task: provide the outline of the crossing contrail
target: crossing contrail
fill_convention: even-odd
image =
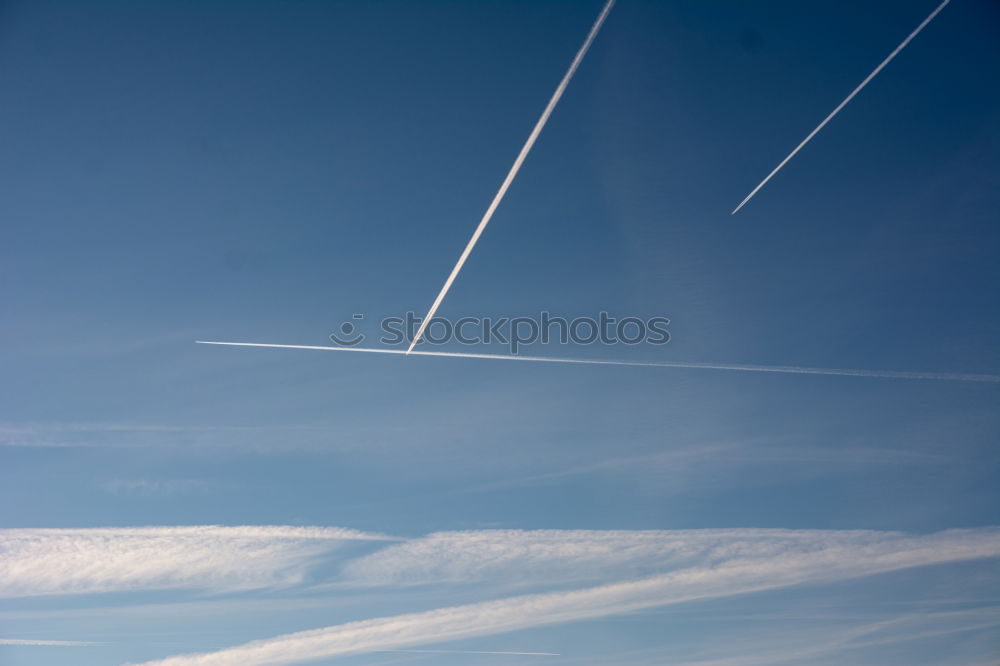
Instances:
[[[603,24],[613,5],[615,0],[608,0],[592,27],[586,38],[534,127],[501,185],[447,279],[422,322],[407,352],[412,352],[440,305],[514,179],[552,112],[579,66]]]
[[[586,359],[433,351],[406,351],[398,349],[319,346],[243,342],[213,341],[195,341],[199,344],[332,351],[401,355],[411,355],[462,358],[573,364],[677,368],[810,375],[833,375],[878,378],[922,380],[943,380],[1000,383],[1000,375],[895,371],[784,366],[682,362],[653,362]]]
[[[731,215],[737,212],[788,162],[836,115],[919,33],[923,30],[936,15],[951,1],[943,0],[939,6],[932,12],[875,68],[836,108],[786,157],[754,188],[732,212]]]

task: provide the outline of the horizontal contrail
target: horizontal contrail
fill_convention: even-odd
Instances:
[[[411,353],[427,327],[503,198],[555,107],[603,24],[613,5],[615,0],[608,0],[563,78],[556,89],[513,164],[446,281],[423,320],[407,352]]]
[[[951,1],[943,0],[939,6],[929,15],[847,96],[804,140],[768,174],[766,178],[757,185],[730,214],[735,214],[788,162],[837,114],[912,40],[916,35],[920,33],[937,14]]]
[[[399,349],[361,348],[219,341],[195,341],[199,344],[207,344],[233,346],[357,352],[364,353],[450,357],[516,361],[528,361],[573,364],[654,367],[698,369],[811,375],[832,375],[898,379],[967,381],[1000,383],[1000,375],[980,374],[916,372],[783,366],[681,362],[654,362],[584,359],[434,351],[406,351]]]

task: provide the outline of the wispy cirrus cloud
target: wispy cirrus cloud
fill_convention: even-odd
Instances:
[[[575,664],[627,663],[633,666],[659,666],[666,663],[676,666],[768,666],[772,664],[803,664],[833,666],[848,663],[857,666],[881,666],[886,663],[898,663],[900,645],[945,640],[952,666],[985,666],[996,662],[988,658],[993,652],[988,644],[976,644],[968,639],[975,635],[986,636],[1000,624],[1000,615],[995,605],[965,610],[947,611],[891,612],[877,615],[878,619],[870,619],[871,608],[859,617],[857,609],[813,617],[791,613],[782,615],[776,624],[762,625],[757,622],[762,617],[756,613],[739,618],[739,630],[726,632],[724,639],[697,647],[674,644],[624,653],[591,655],[574,660]],[[940,666],[942,653],[934,650],[907,651],[906,663]],[[716,614],[712,622],[719,622]]]
[[[809,583],[830,582],[902,569],[981,558],[1000,556],[1000,529],[988,528],[949,531],[919,536],[896,533],[769,530],[721,530],[662,532],[663,546],[678,557],[670,572],[575,590],[530,594],[421,612],[346,623],[253,642],[214,652],[176,656],[146,664],[162,666],[218,666],[291,663],[454,640],[625,613],[689,601],[717,598]],[[423,544],[387,549],[390,553],[373,556],[379,566],[366,567],[391,579],[403,571],[421,571],[437,573],[438,580],[473,576],[504,575],[523,566],[544,563],[539,574],[554,570],[553,563],[577,562],[586,557],[586,548],[604,538],[621,540],[623,533],[588,538],[582,532],[560,541],[538,533],[466,533],[457,535],[433,535]],[[607,557],[621,565],[628,562],[609,549]],[[359,581],[364,579],[365,565],[352,568]],[[493,561],[499,555],[502,560],[499,566]]]
[[[877,621],[860,623],[832,629],[828,626],[790,633],[780,646],[764,646],[746,642],[714,647],[712,653],[697,658],[670,660],[679,666],[765,666],[769,664],[819,662],[835,655],[841,664],[846,654],[856,656],[870,649],[947,635],[991,629],[1000,625],[1000,617],[995,606],[961,611],[912,613]]]
[[[171,496],[177,494],[183,494],[206,491],[211,486],[210,482],[199,479],[113,479],[102,484],[102,489],[114,495],[131,495],[147,497],[152,496]]]
[[[731,531],[708,535],[711,530],[688,532],[674,531],[503,530],[478,530],[434,533],[425,537],[394,545],[350,562],[344,567],[344,576],[350,582],[363,585],[396,586],[502,581],[506,584],[537,584],[539,580],[553,583],[647,574],[675,567],[696,554],[692,541],[718,541],[720,537],[738,537]]]
[[[192,445],[256,445],[262,437],[293,434],[299,436],[329,434],[340,430],[327,426],[266,425],[197,425],[175,426],[153,423],[0,423],[0,446],[46,448],[147,447],[181,443]]]
[[[503,655],[526,656],[561,656],[557,653],[543,652],[507,651],[467,650],[382,650],[378,652],[397,653],[428,654],[463,654],[486,655]]]
[[[579,530],[486,530],[437,533],[393,545],[346,563],[343,576],[352,584],[397,586],[502,581],[505,585],[516,584],[537,585],[541,582],[555,584],[647,576],[693,567],[714,567],[741,558],[755,558],[765,562],[770,558],[817,557],[839,552],[845,555],[905,551],[909,546],[922,547],[932,537],[917,537],[900,532],[767,529],[701,529],[693,530],[601,531]],[[1000,531],[976,530],[968,532],[940,533],[934,539],[956,545],[970,539],[1000,544]]]
[[[384,540],[390,537],[341,528],[270,526],[246,526],[240,527],[199,526],[191,527],[100,528],[84,529],[0,529],[0,597],[110,592],[143,589],[196,588],[218,590],[247,589],[297,584],[302,581],[316,558],[350,542],[361,540]]]
[[[70,647],[99,646],[108,645],[108,643],[102,642],[65,640],[49,640],[0,638],[0,645],[13,646],[59,646]]]
[[[726,443],[694,446],[653,453],[614,457],[498,481],[478,484],[454,492],[457,493],[482,493],[511,487],[543,484],[567,478],[598,474],[654,475],[671,479],[660,492],[683,492],[696,482],[703,485],[705,476],[719,477],[721,472],[737,473],[752,467],[766,466],[772,470],[781,465],[786,467],[781,473],[786,474],[787,466],[796,465],[798,474],[813,476],[826,476],[852,469],[870,469],[887,466],[940,466],[955,463],[955,458],[942,454],[901,449],[857,446],[832,449],[807,445],[768,445],[741,443]]]

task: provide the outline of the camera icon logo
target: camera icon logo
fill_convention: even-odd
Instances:
[[[344,321],[339,328],[339,336],[337,331],[330,334],[330,340],[341,346],[353,347],[364,341],[366,337],[363,333],[358,332],[355,323],[351,321]],[[352,319],[357,320],[365,319],[363,314],[354,314]]]

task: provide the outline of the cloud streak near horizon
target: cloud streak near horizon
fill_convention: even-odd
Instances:
[[[435,654],[465,654],[488,655],[506,655],[529,656],[562,656],[557,653],[545,652],[503,651],[467,650],[403,650],[380,650],[376,652],[391,653]]]
[[[83,641],[61,640],[12,639],[8,638],[0,638],[0,646],[52,646],[75,647],[98,646],[105,646],[110,644],[105,642]]]
[[[182,655],[145,663],[149,666],[251,666],[257,664],[287,664],[370,652],[392,650],[596,618],[698,600],[719,598],[810,583],[827,583],[903,569],[1000,556],[1000,528],[949,530],[927,535],[909,535],[896,532],[750,529],[635,532],[481,531],[435,534],[366,557],[374,566],[356,568],[347,578],[360,587],[386,581],[370,575],[371,571],[390,572],[389,583],[417,574],[425,582],[479,581],[485,579],[508,583],[512,572],[523,572],[537,583],[554,584],[551,573],[589,556],[606,560],[591,573],[604,577],[613,572],[625,580],[583,588],[541,592],[352,622],[288,634],[207,653]],[[657,541],[666,571],[635,579],[636,563],[650,559],[649,541]]]
[[[943,0],[891,53],[813,130],[763,179],[740,203],[730,214],[733,215],[746,205],[755,194],[775,175],[821,130],[894,58],[906,47],[913,38],[923,30],[951,0]]]
[[[281,344],[221,341],[196,341],[196,344],[248,347],[335,351],[412,356],[423,356],[572,364],[672,368],[807,375],[845,376],[894,379],[983,382],[988,383],[1000,383],[1000,375],[983,374],[921,372],[790,366],[779,366],[685,362],[657,362],[586,359],[432,351],[404,351],[400,349],[390,349]]]
[[[293,585],[302,582],[315,558],[353,541],[381,541],[390,537],[339,528],[311,528],[280,526],[247,526],[241,527],[198,526],[176,527],[53,529],[0,529],[0,597],[14,597],[65,594],[80,594],[150,589],[190,589],[239,590]]]
[[[805,584],[823,584],[909,568],[1000,557],[1000,527],[957,529],[922,535],[864,530],[728,529],[661,530],[477,530],[435,533],[407,540],[339,528],[271,526],[178,527],[0,530],[0,597],[185,588],[229,592],[314,582],[312,574],[323,568],[339,595],[391,587],[442,585],[476,599],[500,593],[500,598],[353,621],[274,637],[201,654],[180,655],[142,663],[161,666],[241,666],[293,663],[372,652],[405,651],[498,654],[529,654],[523,650],[412,650],[421,646],[616,615],[699,600],[708,600]],[[375,548],[352,556],[334,552],[344,541],[371,541]],[[7,639],[9,645],[40,645],[54,642]],[[319,589],[313,584],[301,590],[313,595]],[[530,591],[509,597],[518,586]]]

